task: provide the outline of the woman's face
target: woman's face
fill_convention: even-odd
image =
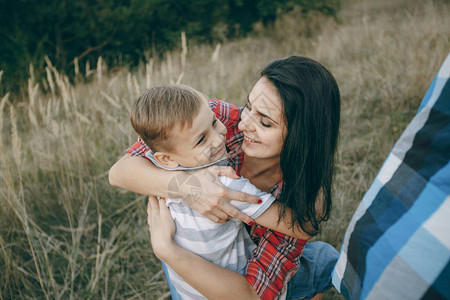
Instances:
[[[243,111],[242,110],[241,120],[238,126],[240,130],[244,133],[244,141],[242,148],[245,154],[251,157],[267,159],[280,157],[286,131],[286,128],[281,99],[274,85],[266,77],[262,77],[255,85],[248,96],[248,102]]]

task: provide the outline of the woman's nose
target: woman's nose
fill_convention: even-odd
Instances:
[[[253,131],[255,130],[255,126],[253,118],[247,110],[246,109],[242,111],[241,116],[241,120],[238,126],[239,130],[244,131],[242,130]]]

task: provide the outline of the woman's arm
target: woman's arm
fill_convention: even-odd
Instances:
[[[168,184],[173,178],[183,172],[180,171],[173,171],[169,172],[155,166],[147,159],[129,154],[126,154],[114,164],[109,171],[109,181],[111,185],[144,195],[151,195],[161,197],[168,197],[168,192],[167,190]]]
[[[193,172],[186,173],[181,171],[167,171],[154,166],[151,162],[144,158],[127,154],[113,165],[109,172],[109,180],[111,185],[119,187],[142,194],[163,197],[176,197],[181,198],[190,206],[209,219],[214,222],[224,222],[231,218],[237,218],[248,224],[254,221],[251,218],[237,209],[228,202],[232,200],[243,201],[257,204],[260,198],[238,191],[233,191],[223,186],[218,179],[218,176],[227,176],[231,178],[237,178],[237,176],[231,167],[224,167],[214,166]],[[176,180],[176,176],[183,176],[183,174],[187,174],[195,176],[200,184],[200,192],[193,197],[192,192],[186,185],[177,186],[179,188],[168,190],[169,184],[172,180]]]
[[[175,225],[173,221],[168,208],[166,207],[165,200],[158,200],[154,197],[150,196],[147,212],[148,212],[148,221],[151,237],[152,248],[156,256],[167,264],[190,285],[202,294],[209,299],[260,299],[253,288],[245,278],[245,277],[237,273],[216,265],[180,247],[172,240],[175,232]]]
[[[204,259],[180,247],[173,243],[173,246],[167,249],[163,258],[158,257],[166,263],[191,286],[193,287],[208,299],[241,299],[245,300],[252,299],[260,299],[256,292],[244,276],[230,270],[223,268]]]

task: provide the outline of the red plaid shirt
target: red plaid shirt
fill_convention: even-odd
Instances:
[[[303,249],[307,241],[294,238],[272,230],[256,224],[252,230],[251,236],[257,245],[253,252],[253,257],[248,261],[245,276],[261,298],[262,299],[278,299],[286,289],[287,282],[295,273],[298,270]],[[215,99],[209,101],[210,108],[215,112],[216,116],[227,128],[226,141],[226,145],[229,156],[229,163],[239,175],[243,160],[243,152],[240,150],[243,142],[243,133],[238,130],[238,125],[242,108],[238,108],[234,105]],[[140,140],[126,151],[131,154],[145,157],[145,152],[150,149]],[[276,198],[279,198],[282,184],[282,182],[278,182],[270,191]]]

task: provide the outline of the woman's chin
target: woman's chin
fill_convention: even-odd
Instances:
[[[246,156],[254,158],[263,159],[280,159],[280,152],[270,151],[266,151],[269,149],[260,147],[262,146],[261,144],[254,146],[243,143],[242,146],[242,150],[245,154]]]
[[[257,155],[257,145],[250,145],[246,143],[243,143],[242,146],[242,151],[247,155],[251,157],[252,157]]]

